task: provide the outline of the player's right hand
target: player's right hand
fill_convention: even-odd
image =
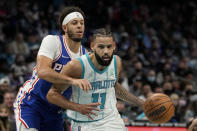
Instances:
[[[89,81],[85,79],[75,79],[74,78],[73,83],[72,85],[77,86],[86,92],[88,92],[88,90],[92,89],[92,87]]]
[[[89,119],[90,118],[92,120],[94,119],[89,115],[93,115],[97,116],[98,115],[94,112],[92,111],[99,111],[101,110],[95,107],[101,105],[101,103],[99,102],[96,103],[84,104],[78,104],[77,111],[84,115],[87,115]]]

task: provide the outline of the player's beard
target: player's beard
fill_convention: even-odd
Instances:
[[[111,63],[113,56],[113,52],[109,60],[107,61],[103,60],[103,58],[99,56],[96,52],[96,50],[94,53],[97,61],[100,65],[105,66],[111,65],[109,64]]]
[[[70,30],[68,29],[67,33],[69,38],[74,41],[77,42],[82,42],[80,41],[84,38],[82,37],[83,38],[77,37],[79,38],[75,37],[74,38],[74,33]]]

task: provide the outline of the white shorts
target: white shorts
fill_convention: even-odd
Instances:
[[[112,115],[107,117],[101,120],[100,120],[93,122],[76,122],[72,121],[71,124],[72,131],[127,131],[127,128],[126,128],[124,123],[119,114],[114,114]]]

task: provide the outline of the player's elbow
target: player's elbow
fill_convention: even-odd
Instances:
[[[45,79],[47,76],[46,71],[43,69],[37,69],[37,76],[42,79]]]

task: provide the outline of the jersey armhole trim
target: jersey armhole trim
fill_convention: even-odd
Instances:
[[[85,69],[84,64],[81,58],[77,58],[79,61],[81,65],[82,71],[81,76],[82,80],[84,77]]]
[[[60,57],[62,53],[62,45],[60,43],[59,51],[59,55],[52,61],[55,62],[60,58]],[[61,43],[61,41],[60,37],[62,36],[57,36],[57,38]],[[57,44],[57,41],[56,42]]]
[[[115,74],[116,80],[118,78],[117,73],[117,62],[115,54],[113,57],[114,57],[114,64],[115,70]]]

